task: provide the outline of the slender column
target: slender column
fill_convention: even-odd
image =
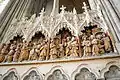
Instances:
[[[12,20],[14,15],[15,15],[16,9],[18,6],[19,0],[15,0],[17,1],[12,5],[14,5],[10,11],[2,26],[0,30],[3,30],[0,32],[1,34],[0,33],[1,38],[0,36],[0,42],[2,40],[10,24]]]
[[[91,8],[92,10],[96,10],[96,8],[95,1],[93,0],[88,0]]]
[[[117,15],[118,15],[118,16],[120,20],[120,12],[119,8],[120,6],[118,7],[115,1],[111,0],[109,0],[109,1]],[[118,0],[118,3],[120,3],[120,1]]]
[[[0,43],[2,38],[3,38],[2,34],[3,34],[5,28],[8,28],[6,26],[8,23],[9,19],[10,19],[13,12],[15,8],[18,1],[13,0],[11,4],[10,5],[9,9],[8,10],[4,16],[5,16],[1,22],[0,27],[1,25],[0,30]]]
[[[103,1],[105,2],[107,6],[106,9],[107,7],[112,20],[113,23],[114,21],[115,27],[114,25],[116,32],[117,35],[118,37],[120,43],[120,27],[119,29],[120,25],[120,21],[114,10],[108,0]]]
[[[20,4],[15,16],[18,20],[19,18],[19,16],[21,12],[23,9],[25,2],[25,0],[20,0],[19,4],[20,2]]]
[[[113,35],[114,38],[115,40],[115,46],[119,54],[120,54],[120,49],[119,48],[120,48],[120,37],[119,37],[120,35],[118,34],[119,33],[119,30],[117,29],[116,21],[113,19],[115,16],[113,16],[112,11],[111,12],[109,8],[112,8],[110,7],[110,4],[107,3],[106,5],[106,2],[103,1],[103,0],[99,0],[102,6],[102,8],[103,9],[102,11],[104,15],[103,15],[106,21],[108,22],[106,22],[107,23],[110,30]],[[113,11],[113,13],[116,13]],[[109,6],[108,5],[109,5]],[[115,15],[115,14],[114,15]]]
[[[10,0],[3,11],[1,12],[0,17],[0,22],[1,20],[0,25],[1,25],[3,23],[5,16],[6,18],[5,14],[6,16],[9,9],[11,6],[11,5],[14,1],[15,0]],[[2,26],[0,26],[0,27],[1,27]]]
[[[51,14],[53,17],[55,13],[56,15],[59,11],[59,0],[54,0],[53,7]]]
[[[0,29],[2,26],[6,18],[7,18],[8,15],[9,15],[9,13],[14,5],[15,2],[15,0],[11,0],[1,14],[0,16]],[[1,31],[0,31],[0,34],[1,34]],[[2,30],[2,29],[1,29]]]
[[[32,0],[29,0],[27,5],[26,6],[26,10],[25,8],[23,16],[25,17],[27,14],[30,7],[31,3]]]
[[[97,0],[98,4],[100,5],[101,11],[103,15],[104,20],[106,24],[107,25],[109,30],[112,34],[115,41],[116,42],[118,42],[118,38],[115,30],[114,27],[115,26],[112,22],[111,17],[110,18],[109,14],[108,10],[107,10],[105,5],[103,1],[101,0]]]
[[[29,2],[29,0],[25,0],[23,3],[23,6],[22,4],[23,7],[22,6],[19,12],[21,14],[18,15],[18,19],[21,19],[23,16],[27,6]]]

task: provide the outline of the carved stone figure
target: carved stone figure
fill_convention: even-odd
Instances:
[[[0,44],[0,53],[1,55],[1,51],[4,47],[6,45],[3,43],[4,44]]]
[[[58,58],[57,47],[54,43],[55,42],[51,42],[50,45],[50,59],[57,59]]]
[[[39,47],[40,49],[39,58],[39,60],[45,60],[47,55],[47,51],[48,47],[46,42],[45,42]],[[39,49],[38,49],[38,50],[39,50]]]
[[[110,51],[112,50],[109,37],[104,34],[103,33],[103,38],[102,38],[104,42],[105,51],[109,52]]]
[[[94,56],[95,55],[99,55],[99,50],[98,39],[96,39],[94,35],[90,35],[93,36],[92,41],[92,55]]]
[[[33,49],[32,48],[37,44],[32,42],[32,41],[29,41],[28,44],[29,51]]]
[[[65,55],[65,50],[63,42],[62,44],[59,44],[59,52],[58,56],[59,58],[63,58]]]
[[[37,48],[33,47],[33,48],[30,52],[28,61],[29,60],[37,60],[38,58],[37,54],[35,50]]]
[[[5,60],[4,61],[8,62],[12,62],[13,60],[13,56],[15,52],[16,46],[16,41],[12,44],[11,44],[9,53],[5,56]]]
[[[72,53],[73,55],[73,51],[72,46],[71,44],[68,44],[66,48],[65,56],[67,57],[71,55]]]
[[[71,44],[72,44],[72,51],[73,51],[70,56],[73,57],[78,57],[79,51],[79,47],[78,49],[79,45],[75,39]]]
[[[104,41],[102,40],[102,36],[103,35],[99,34],[97,35],[96,36],[96,37],[98,40],[99,52],[100,54],[104,54],[105,53],[104,46]]]
[[[84,49],[84,55],[82,56],[90,56],[91,54],[91,43],[89,39],[88,41],[85,37],[82,43],[83,48],[84,46],[83,51]]]
[[[12,62],[13,58],[13,56],[15,52],[12,48],[7,55],[6,54],[4,62]]]
[[[19,58],[21,51],[21,46],[23,45],[19,44],[18,43],[16,50],[15,48],[15,52],[13,56],[13,62],[17,62]]]
[[[26,41],[24,44],[23,42],[23,47],[22,47],[19,59],[19,61],[28,60],[29,56],[29,54],[28,43]]]
[[[6,54],[7,55],[9,51],[10,44],[6,44],[1,51],[0,58],[0,62],[4,62],[5,58]]]
[[[14,74],[16,73],[12,71],[12,72],[9,73],[8,76],[4,77],[3,80],[18,80],[18,77]]]
[[[65,56],[67,57],[71,55],[73,51],[72,47],[73,47],[71,43],[73,42],[70,40],[70,36],[69,38],[68,36],[64,44],[65,48]]]
[[[3,58],[3,54],[2,53],[1,54],[2,50],[6,44],[0,44],[0,62],[2,62],[4,57]]]

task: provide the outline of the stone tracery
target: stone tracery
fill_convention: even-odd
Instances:
[[[86,68],[82,68],[79,73],[75,75],[75,79],[73,80],[96,80],[96,76]]]
[[[112,65],[111,67],[110,65],[109,71],[105,72],[104,76],[106,80],[119,80],[120,78],[120,68],[118,66],[114,65]]]
[[[0,62],[10,62],[14,61],[15,62],[19,61],[32,60],[42,60],[55,59],[69,57],[77,57],[96,56],[102,55],[105,53],[113,52],[114,50],[112,41],[109,35],[104,31],[107,31],[103,28],[102,28],[104,24],[99,21],[101,21],[102,20],[96,17],[99,17],[96,10],[96,13],[94,10],[93,12],[88,10],[86,5],[84,2],[84,7],[85,12],[81,18],[80,21],[75,9],[74,7],[73,12],[67,12],[66,13],[65,8],[63,5],[62,8],[61,13],[55,16],[45,16],[44,13],[44,7],[43,9],[40,14],[42,14],[36,18],[36,14],[32,15],[30,19],[24,18],[20,21],[15,20],[11,26],[18,26],[18,27],[15,32],[9,32],[7,35],[7,36],[11,34],[17,35],[19,34],[23,36],[24,40],[23,42],[21,41],[19,41],[19,43],[14,40],[8,44],[3,44],[1,45],[0,54]],[[64,30],[61,33],[61,35],[57,35],[57,34],[62,28],[67,29],[68,29],[68,31]],[[41,32],[41,34],[35,37],[33,37],[37,31]],[[69,30],[70,32],[72,34],[69,34]]]
[[[37,75],[36,70],[35,72],[34,70],[29,73],[29,74],[25,76],[23,80],[42,80],[38,74]]]
[[[47,80],[68,80],[66,76],[61,72],[62,71],[58,69],[56,70],[52,73],[52,74],[48,76]]]
[[[3,80],[20,80],[19,76],[16,70],[14,69],[10,69],[6,74],[2,75],[2,77],[0,79]]]

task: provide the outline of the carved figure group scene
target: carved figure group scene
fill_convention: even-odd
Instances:
[[[44,7],[41,11],[40,16],[36,17],[36,14],[32,15],[30,19],[29,19],[25,17],[20,20],[15,19],[12,23],[10,29],[6,33],[5,37],[3,40],[2,44],[0,44],[0,62],[15,62],[30,61],[39,60],[37,61],[51,60],[60,59],[73,58],[77,58],[95,56],[100,56],[107,53],[114,52],[113,40],[112,40],[110,35],[108,31],[105,31],[105,27],[102,20],[101,15],[100,17],[97,13],[101,14],[100,13],[100,11],[96,11],[96,13],[89,10],[88,11],[88,6],[84,3],[83,2],[84,7],[83,8],[85,12],[79,17],[74,7],[73,12],[69,12],[65,11],[66,7],[62,6],[61,8],[61,12],[58,14],[54,16],[53,15],[47,16],[44,15]],[[97,23],[93,22],[96,21]]]
[[[4,44],[4,43],[0,45],[0,62],[15,62],[30,61],[37,60],[41,61],[46,60],[50,60],[72,58],[77,58],[93,56],[98,56],[102,55],[107,54],[114,51],[112,41],[110,37],[107,33],[101,31],[103,30],[96,25],[91,25],[89,26],[85,26],[83,30],[80,32],[82,33],[79,37],[73,36],[69,30],[65,28],[64,28],[61,30],[59,32],[56,36],[55,38],[49,40],[45,39],[44,35],[43,35],[39,32],[36,33],[34,37],[33,36],[30,42],[29,40],[29,42],[22,39],[22,37],[18,36],[16,37],[7,44]]]

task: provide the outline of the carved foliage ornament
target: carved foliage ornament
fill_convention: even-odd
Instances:
[[[35,14],[29,19],[25,18],[27,17],[22,18],[22,20],[18,21],[20,20],[14,20],[10,27],[10,29],[13,29],[11,30],[7,30],[10,32],[7,32],[3,40],[3,42],[7,42],[15,36],[19,34],[19,35],[23,35],[23,38],[28,41],[30,41],[32,37],[37,31],[41,31],[42,33],[43,34],[44,34],[47,39],[54,38],[54,37],[59,31],[61,29],[66,27],[67,28],[71,31],[74,36],[78,36],[80,34],[80,30],[83,26],[88,25],[89,22],[92,22],[98,25],[104,29],[106,31],[107,28],[105,28],[106,26],[103,22],[103,20],[101,23],[101,18],[97,18],[99,17],[97,9],[96,11],[88,10],[88,9],[85,3],[84,4],[83,10],[84,8],[85,13],[81,14],[77,14],[75,9],[74,7],[73,12],[67,12],[66,13],[65,8],[63,5],[61,9],[62,9],[61,13],[59,13],[54,16],[50,15],[51,16],[45,15],[44,16],[45,11],[44,13],[44,8],[42,9],[40,14],[42,14],[36,18],[36,14]],[[19,26],[17,27],[13,28],[15,27],[13,26]],[[16,29],[15,30],[15,31],[12,30]]]

